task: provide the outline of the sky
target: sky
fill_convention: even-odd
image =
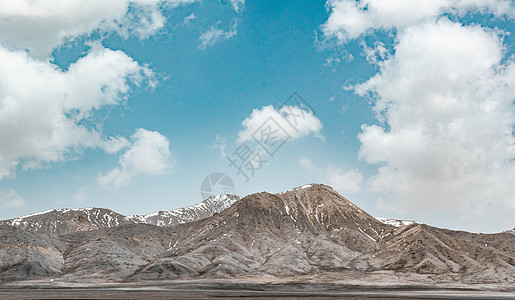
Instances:
[[[479,232],[497,232],[515,228],[515,73],[514,36],[515,2],[508,0],[330,0],[326,1],[188,0],[8,0],[0,2],[0,220],[56,208],[105,207],[123,214],[143,214],[200,203],[207,193],[233,192],[242,196],[263,191],[275,193],[312,182],[327,184],[372,215],[415,220],[435,226]],[[200,191],[203,180],[220,178],[217,173],[225,175],[224,185],[214,183],[211,191]]]

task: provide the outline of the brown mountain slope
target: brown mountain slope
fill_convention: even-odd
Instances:
[[[0,281],[9,281],[25,279],[31,279],[52,276],[58,276],[61,274],[64,264],[62,257],[62,253],[64,249],[64,243],[55,239],[34,232],[11,226],[0,225]]]
[[[112,211],[108,209],[98,208],[86,208],[82,209],[57,209],[45,212],[38,213],[23,217],[0,221],[0,225],[7,225],[19,227],[24,229],[54,237],[74,232],[94,230],[130,224],[135,222],[127,220],[125,216]]]
[[[303,188],[299,188],[280,194],[259,193],[247,196],[227,210],[208,219],[173,227],[172,247],[159,259],[135,274],[134,278],[161,278],[165,275],[155,270],[162,270],[171,277],[182,276],[182,269],[176,270],[176,265],[181,264],[189,267],[187,274],[191,273],[190,268],[202,276],[219,276],[250,273],[276,275],[305,274],[318,270],[331,270],[363,268],[368,267],[367,262],[358,258],[379,249],[376,240],[381,240],[381,234],[394,230],[393,226],[382,224],[328,187],[321,184]]]
[[[65,235],[56,240],[47,240],[62,255],[62,265],[56,274],[71,279],[101,278],[108,281],[131,281],[167,279],[257,277],[318,279],[338,278],[344,274],[367,276],[381,272],[394,272],[405,278],[427,278],[441,282],[515,282],[515,235],[509,232],[497,234],[477,234],[441,229],[418,223],[399,227],[383,224],[345,199],[328,186],[314,184],[293,189],[280,194],[260,193],[250,195],[235,203],[229,208],[208,218],[198,221],[165,228],[150,225],[134,224]],[[48,262],[47,269],[53,266],[54,262]]]
[[[206,277],[242,274],[288,276],[329,272],[390,270],[436,275],[447,274],[470,278],[483,273],[500,280],[513,280],[514,268],[513,263],[515,240],[511,234],[491,235],[481,235],[444,230],[421,224],[397,227],[385,225],[352,204],[329,187],[321,185],[310,185],[278,194],[259,193],[248,196],[225,211],[203,221],[186,224],[173,228],[172,247],[161,258],[135,273],[133,279],[173,278],[193,274]]]
[[[465,281],[482,282],[494,281],[498,282],[513,281],[515,273],[515,253],[513,249],[515,242],[514,236],[507,233],[493,234],[477,234],[440,229],[422,224],[415,224],[398,229],[394,235],[383,243],[380,250],[374,254],[374,259],[381,262],[381,269],[385,269],[406,272],[410,272],[422,274],[446,274]]]

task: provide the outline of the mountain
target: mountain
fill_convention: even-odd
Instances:
[[[124,281],[137,282],[149,280],[255,278],[274,278],[278,280],[340,282],[343,278],[353,278],[362,282],[382,281],[389,285],[393,282],[410,282],[414,284],[489,283],[512,286],[515,281],[515,234],[508,232],[493,234],[479,234],[441,229],[418,223],[396,225],[378,220],[353,204],[328,186],[311,183],[276,195],[265,192],[249,195],[216,214],[199,220],[165,227],[160,227],[148,224],[134,223],[86,231],[77,231],[56,237],[52,237],[13,226],[1,226],[0,249],[11,249],[0,253],[0,279],[6,280],[43,278],[50,276],[70,280],[96,280],[116,282]],[[47,253],[47,259],[37,260]]]
[[[356,260],[360,255],[366,255],[378,250],[377,241],[384,235],[393,231],[394,227],[383,224],[341,196],[331,188],[323,185],[307,185],[279,194],[260,193],[247,196],[226,210],[208,219],[172,227],[171,242],[172,246],[155,261],[143,267],[131,276],[131,280],[173,278],[187,276],[219,277],[241,274],[252,274],[256,276],[279,276],[300,275],[323,271],[346,270],[369,267]]]
[[[221,195],[210,196],[200,203],[190,206],[169,211],[161,211],[146,215],[132,215],[127,217],[127,219],[136,223],[141,223],[159,226],[170,226],[195,221],[209,217],[226,209],[237,201],[241,199],[239,196],[228,194]]]
[[[71,232],[86,231],[112,227],[129,224],[134,222],[126,219],[126,217],[108,209],[98,208],[86,208],[82,209],[56,209],[29,215],[4,221],[0,221],[0,225],[10,225],[31,231],[48,235],[53,237],[63,235]]]
[[[61,275],[64,266],[63,255],[65,248],[65,243],[45,235],[13,226],[0,225],[0,281],[10,281],[31,278],[37,278]]]
[[[137,223],[141,223],[150,224],[158,226],[170,226],[182,223],[199,220],[208,217],[225,209],[241,198],[235,195],[219,195],[210,197],[198,204],[191,206],[168,211],[162,211],[146,215],[137,215],[125,216],[107,209],[101,208],[67,209],[57,209],[33,214],[8,220],[0,221],[0,225],[7,225],[14,226],[55,237],[74,232],[87,231],[108,228]]]

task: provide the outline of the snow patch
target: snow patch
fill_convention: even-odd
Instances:
[[[284,191],[277,194],[286,194],[286,193],[295,191],[300,190],[311,188],[313,186],[310,184],[306,185],[305,185],[298,187],[293,188],[286,191]]]
[[[179,223],[184,223],[200,219],[200,216],[207,212],[211,214],[218,213],[228,208],[240,199],[240,197],[226,194],[212,196],[197,204],[169,211],[160,211],[145,215],[132,215],[127,217],[126,219],[147,224],[152,224],[163,227],[171,225],[175,220]],[[153,221],[152,219],[158,219]]]
[[[391,225],[397,227],[405,226],[413,224],[419,224],[419,222],[408,220],[403,220],[391,219],[383,217],[378,217],[380,218],[375,218],[379,221],[384,224]]]

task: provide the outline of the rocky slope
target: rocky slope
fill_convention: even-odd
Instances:
[[[51,276],[74,280],[86,280],[94,278],[111,281],[130,281],[203,278],[207,279],[244,277],[249,278],[284,278],[302,280],[338,279],[344,274],[363,277],[381,274],[405,274],[406,278],[428,278],[437,282],[455,282],[474,283],[478,282],[515,283],[515,235],[509,232],[494,234],[477,234],[436,228],[422,224],[391,224],[379,221],[351,203],[328,186],[312,184],[293,189],[280,194],[260,193],[247,196],[221,212],[200,220],[168,227],[159,227],[147,224],[130,224],[88,231],[79,231],[52,238],[9,226],[1,227],[5,236],[1,241],[0,249],[11,249],[0,253],[2,264],[0,278],[6,280]],[[24,261],[31,265],[42,252],[47,256],[33,272],[16,267],[28,256],[33,258]]]
[[[170,226],[182,223],[196,221],[213,215],[229,207],[241,198],[235,195],[220,195],[210,197],[198,204],[191,206],[168,211],[162,211],[146,215],[137,215],[125,216],[104,208],[64,209],[57,209],[8,220],[0,221],[0,225],[9,225],[44,234],[53,237],[60,236],[69,233],[115,227],[123,225],[138,223],[150,224],[160,226]]]
[[[284,276],[307,274],[314,272],[342,270],[369,267],[356,259],[362,255],[366,255],[378,250],[376,241],[395,228],[379,222],[328,187],[320,185],[310,185],[291,190],[280,194],[258,193],[246,197],[221,213],[201,221],[172,227],[171,239],[172,247],[162,254],[159,259],[144,267],[131,276],[132,280],[170,278],[185,276],[197,276],[212,277],[251,273],[257,276],[269,275]]]
[[[169,211],[161,211],[146,215],[132,215],[127,217],[127,219],[136,223],[141,223],[159,226],[170,226],[195,221],[209,217],[216,213],[218,213],[228,208],[237,201],[241,199],[238,195],[223,194],[209,197],[200,203],[190,206]]]
[[[0,221],[0,225],[10,225],[31,231],[48,235],[53,237],[63,235],[72,232],[87,231],[118,226],[133,223],[124,216],[107,209],[99,208],[86,208],[84,209],[58,209],[37,213],[22,217],[3,221]]]
[[[34,232],[13,226],[0,225],[0,281],[8,281],[42,277],[55,276],[62,274],[64,266],[63,254],[65,247],[64,243],[56,239]]]

